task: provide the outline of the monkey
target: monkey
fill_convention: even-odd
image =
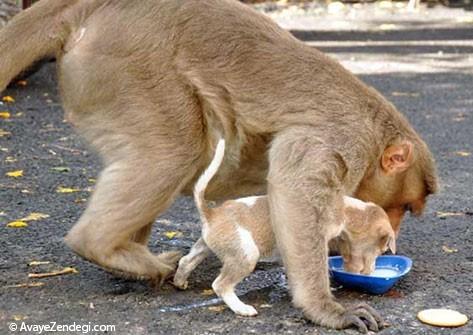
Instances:
[[[214,200],[267,193],[272,227],[287,275],[293,303],[313,323],[332,328],[357,327],[360,331],[377,330],[382,324],[373,308],[365,304],[347,308],[336,302],[330,291],[327,266],[328,238],[341,222],[344,194],[384,208],[396,232],[406,211],[421,215],[428,196],[436,192],[438,183],[434,158],[428,147],[401,113],[377,91],[363,82],[331,58],[298,40],[267,17],[234,0],[42,0],[13,18],[0,32],[0,92],[23,69],[35,61],[52,55],[57,61],[59,87],[66,118],[102,157],[103,168],[87,207],[65,238],[66,244],[79,255],[107,270],[120,275],[160,282],[175,270],[178,253],[152,254],[147,246],[151,226],[157,216],[168,208],[180,194],[189,194],[196,180],[211,160],[218,132],[225,137],[227,152],[221,168],[207,190],[207,199]]]

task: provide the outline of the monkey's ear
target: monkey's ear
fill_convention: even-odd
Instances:
[[[411,142],[405,141],[400,144],[393,145],[386,148],[382,156],[381,161],[381,166],[383,170],[386,174],[391,175],[399,173],[405,171],[410,166],[412,162],[413,150],[413,146]]]

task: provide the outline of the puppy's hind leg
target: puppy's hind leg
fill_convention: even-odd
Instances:
[[[179,288],[184,290],[188,288],[188,283],[187,279],[190,274],[204,259],[208,257],[211,251],[210,250],[202,238],[200,238],[193,246],[189,253],[185,256],[180,259],[178,267],[174,276],[173,285]]]
[[[223,299],[223,300],[234,313],[244,316],[255,316],[259,313],[253,306],[243,303],[236,294],[234,290],[236,285],[251,273],[255,268],[258,258],[251,259],[242,254],[243,258],[233,257],[235,256],[229,257],[223,259],[223,266],[220,274],[212,284],[212,288],[217,295]]]

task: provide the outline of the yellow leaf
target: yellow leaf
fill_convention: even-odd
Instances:
[[[7,131],[0,129],[0,137],[6,136],[7,135],[11,135],[11,133]]]
[[[12,228],[24,228],[28,226],[29,225],[25,222],[21,221],[14,221],[9,223],[8,222],[7,227]]]
[[[6,119],[10,118],[11,114],[9,112],[3,111],[1,112],[0,113],[0,118]]]
[[[18,178],[23,176],[23,170],[17,170],[15,171],[8,172],[5,174],[9,177]]]
[[[75,188],[71,188],[61,187],[61,186],[57,188],[56,192],[59,193],[71,193],[80,192],[80,189]]]
[[[13,315],[13,320],[16,321],[21,321],[26,319],[29,317],[22,315]]]
[[[442,250],[447,253],[454,253],[458,252],[458,249],[454,248],[449,248],[449,247],[444,245],[443,247],[442,245]]]
[[[33,213],[32,213],[26,217],[19,220],[20,221],[28,222],[29,221],[35,221],[51,217],[47,214],[39,213],[35,212]]]
[[[471,153],[470,152],[462,151],[458,151],[454,153],[457,154],[455,155],[462,157],[467,157],[471,155]]]
[[[42,278],[56,276],[68,274],[75,274],[79,272],[74,268],[72,267],[66,267],[62,269],[63,270],[53,272],[43,273],[29,273],[28,276],[30,278]]]
[[[395,91],[391,93],[394,96],[404,96],[415,97],[419,97],[420,95],[419,93],[413,92],[401,92]]]
[[[439,211],[436,213],[438,218],[444,218],[454,216],[463,216],[464,214],[465,213],[457,212],[443,212]]]
[[[164,235],[169,239],[173,239],[173,238],[182,236],[182,233],[177,231],[167,231],[169,232],[165,232]]]
[[[28,263],[28,266],[33,266],[46,265],[51,263],[48,261],[32,261]]]
[[[205,296],[209,296],[214,295],[214,293],[213,289],[204,289],[201,293],[201,295]]]
[[[2,98],[3,102],[11,103],[15,102],[15,99],[13,97],[9,96],[5,96]]]
[[[218,306],[212,306],[208,307],[208,311],[209,310],[213,312],[221,312],[225,310],[226,308],[226,306],[224,305],[220,305]]]
[[[12,285],[3,286],[3,288],[20,288],[37,287],[44,286],[44,283],[42,282],[33,282],[29,283],[25,283]]]

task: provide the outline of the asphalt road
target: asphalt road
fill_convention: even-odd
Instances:
[[[49,64],[29,79],[26,86],[14,85],[2,95],[14,97],[15,102],[0,104],[0,112],[9,111],[10,118],[0,118],[0,334],[13,334],[8,326],[60,324],[114,325],[116,329],[109,334],[337,334],[342,332],[317,327],[304,320],[300,312],[291,306],[282,269],[278,265],[263,264],[238,288],[243,300],[254,305],[261,313],[255,318],[237,317],[217,302],[208,290],[219,269],[218,261],[212,258],[200,266],[191,278],[189,291],[178,291],[167,284],[161,292],[156,292],[145,283],[117,279],[76,256],[64,244],[62,239],[84,209],[100,167],[98,158],[64,120],[56,86],[54,64]],[[427,21],[422,13],[405,24],[386,20],[375,23],[361,17],[352,30],[342,29],[332,19],[329,32],[321,22],[331,18],[319,14],[320,22],[309,29],[298,26],[296,36],[319,47],[337,58],[384,94],[403,112],[430,146],[437,160],[442,184],[441,193],[432,198],[423,217],[405,219],[398,244],[398,253],[412,257],[414,264],[411,273],[384,296],[371,296],[334,286],[334,295],[345,304],[366,301],[379,310],[392,325],[380,334],[473,334],[473,323],[457,329],[435,328],[421,324],[416,318],[417,311],[427,308],[449,307],[473,317],[472,189],[473,137],[473,24],[466,19],[457,20],[459,14],[467,18],[470,13],[443,9],[440,15],[453,18],[434,25],[435,17]],[[175,249],[186,251],[199,236],[198,216],[191,199],[182,197],[155,225],[151,242],[152,251]],[[28,279],[28,273],[55,271],[72,266],[78,273],[40,279]],[[11,228],[6,225],[34,213],[49,215],[34,221],[28,221],[25,228]],[[23,177],[9,177],[6,173],[23,170]],[[50,264],[27,265],[33,261],[44,261]],[[335,18],[345,25],[344,13]],[[399,15],[391,11],[388,16],[396,20]]]

